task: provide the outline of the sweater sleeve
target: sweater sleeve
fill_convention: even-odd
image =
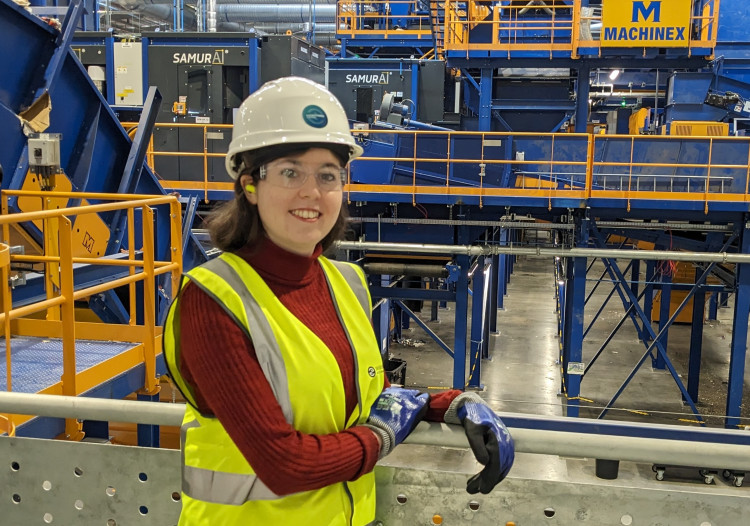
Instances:
[[[464,391],[454,389],[430,394],[430,399],[429,408],[424,418],[425,421],[438,422],[443,422],[445,413],[453,400]],[[384,388],[390,387],[391,385],[386,375],[385,377],[384,382]]]
[[[432,394],[430,397],[430,406],[425,418],[426,421],[439,422],[443,422],[445,413],[453,400],[463,392],[459,390],[448,390]]]
[[[440,422],[444,422],[444,416],[451,403],[458,395],[462,394],[462,391],[458,390],[449,390],[431,394],[430,393],[430,398],[428,410],[424,418],[425,421]],[[391,387],[391,384],[386,375],[384,378],[384,389]]]
[[[180,302],[182,358],[181,374],[194,388],[202,411],[215,415],[261,480],[278,496],[319,488],[338,482],[356,479],[373,469],[378,457],[379,445],[374,433],[366,427],[358,426],[338,433],[322,435],[300,433],[287,423],[259,364],[252,343],[217,302],[211,299],[197,286],[189,285],[183,290]]]

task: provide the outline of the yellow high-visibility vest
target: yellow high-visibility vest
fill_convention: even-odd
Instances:
[[[363,272],[355,265],[317,258],[325,274],[337,313],[351,344],[355,365],[358,405],[349,417],[345,413],[345,394],[339,366],[329,348],[284,306],[254,269],[236,254],[224,253],[219,257],[188,272],[182,288],[191,281],[219,303],[252,340],[261,367],[288,422],[299,432],[315,434],[335,433],[366,422],[371,407],[383,389],[384,375],[381,355],[370,321],[370,298]],[[335,526],[361,526],[371,523],[375,517],[375,484],[373,472],[353,481],[333,484],[320,489],[283,496],[276,495],[262,483],[216,417],[200,414],[191,388],[180,375],[180,313],[178,296],[168,313],[163,337],[165,358],[170,375],[188,402],[181,432],[183,459],[183,490],[180,526],[282,526],[286,525]]]

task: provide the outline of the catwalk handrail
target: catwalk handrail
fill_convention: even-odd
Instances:
[[[393,194],[411,195],[413,199],[422,194],[442,194],[474,196],[482,197],[503,196],[588,199],[635,199],[665,199],[703,202],[705,209],[712,200],[746,202],[750,199],[750,139],[746,137],[718,136],[677,136],[603,135],[566,133],[411,130],[399,129],[356,129],[351,131],[360,145],[375,141],[392,145],[393,156],[363,156],[351,162],[345,191],[349,197],[352,193]],[[232,125],[179,123],[158,123],[156,127],[195,129],[204,138],[202,151],[165,151],[149,149],[148,160],[153,170],[153,159],[161,157],[203,158],[203,179],[199,181],[160,180],[162,187],[173,190],[202,190],[207,201],[209,190],[232,192],[232,182],[209,182],[209,159],[222,159],[224,152],[209,152],[206,140],[210,129],[230,129]],[[675,159],[654,162],[632,154],[644,143],[657,142],[667,147],[674,142],[693,145],[706,155],[705,162]],[[413,174],[411,184],[367,183],[368,162],[392,162],[394,167]],[[506,187],[487,183],[482,175],[491,167],[512,172]],[[518,150],[525,150],[525,158],[497,158],[497,146],[513,140]],[[623,148],[619,157],[602,159],[598,151],[607,149],[606,140]],[[470,173],[473,168],[479,175],[471,186],[463,185],[454,172]],[[479,148],[473,155],[456,155],[466,140],[478,142]],[[428,141],[433,157],[418,156],[423,141]],[[445,140],[444,157],[434,157],[436,143]],[[396,143],[411,145],[408,155],[400,156]],[[728,161],[722,153],[730,146],[736,155]],[[417,173],[429,172],[430,181],[419,180]],[[535,151],[526,150],[533,144]]]
[[[518,452],[678,465],[694,465],[699,462],[700,466],[750,470],[750,433],[737,430],[656,424],[643,424],[498,412],[508,425]],[[142,424],[179,426],[182,422],[186,405],[177,403],[162,403],[0,392],[0,412],[28,414],[51,417],[88,420],[133,422]],[[405,443],[464,448],[469,446],[461,426],[421,422]],[[657,436],[665,438],[647,438]]]
[[[157,323],[154,297],[145,294],[140,305],[143,319],[139,324],[136,320],[137,305],[136,282],[142,282],[145,290],[156,290],[156,276],[170,274],[172,291],[178,290],[182,266],[182,237],[180,204],[176,196],[159,196],[73,192],[2,190],[0,227],[4,243],[11,241],[10,228],[14,228],[35,246],[36,242],[22,229],[25,224],[36,224],[42,233],[42,245],[37,247],[40,254],[9,254],[2,258],[2,276],[0,320],[5,342],[6,389],[12,392],[12,336],[31,336],[42,335],[60,339],[62,344],[62,374],[59,382],[44,388],[43,392],[77,395],[135,365],[132,360],[145,366],[144,390],[150,393],[158,392],[156,357],[161,330]],[[118,366],[104,364],[79,372],[76,367],[76,341],[81,340],[113,340],[106,324],[88,323],[76,320],[75,302],[120,287],[129,287],[129,324],[119,326],[117,340],[136,344],[127,356],[118,361]],[[9,278],[13,264],[43,265],[43,298],[22,306],[13,306],[13,293]],[[107,228],[98,213],[118,211],[127,215],[127,250],[121,254],[103,255],[109,237],[100,231]],[[159,206],[168,207],[170,217],[169,254],[164,261],[155,261],[156,242],[154,228],[154,211]],[[90,284],[84,287],[74,281],[74,264],[114,267],[121,277],[112,276],[102,283]],[[26,200],[22,208],[34,210],[10,213],[10,197]],[[136,248],[136,209],[142,216],[140,248]],[[71,436],[81,435],[77,423],[68,420],[65,432]],[[46,311],[45,319],[26,319],[31,314]],[[79,200],[85,204],[95,200],[104,202],[98,204],[68,205]],[[80,231],[80,236],[90,236],[90,244],[75,235]],[[26,271],[38,274],[35,269]]]
[[[526,247],[510,245],[451,245],[383,242],[338,241],[334,243],[337,249],[362,251],[367,250],[375,250],[381,252],[399,252],[417,254],[452,254],[476,256],[482,255],[486,256],[504,254],[544,257],[583,257],[664,261],[708,262],[725,263],[750,263],[750,254],[745,254],[722,252],[701,252],[629,249],[571,248],[560,248]]]
[[[573,5],[549,5],[539,6],[515,5],[495,3],[493,10],[480,11],[471,8],[475,2],[468,2],[469,10],[466,3],[453,0],[445,0],[446,26],[445,50],[488,50],[497,51],[528,50],[547,51],[558,50],[571,52],[571,56],[575,56],[572,34],[579,29],[574,18],[570,15],[565,16],[557,15],[558,11],[569,10],[580,12],[580,0],[575,0]],[[550,14],[550,18],[521,18],[526,10],[543,8]],[[471,42],[472,30],[479,26],[491,26],[490,32],[491,38],[487,42],[486,33],[482,33],[482,38]],[[548,33],[545,42],[539,31]],[[527,35],[533,37],[532,41],[523,41]]]
[[[460,51],[483,50],[495,52],[507,52],[509,57],[513,51],[554,51],[569,52],[572,59],[578,59],[580,50],[586,50],[586,55],[601,54],[601,48],[608,44],[602,42],[601,29],[597,33],[594,29],[602,26],[601,10],[597,15],[593,10],[584,12],[581,0],[573,0],[572,5],[513,5],[508,2],[496,2],[490,14],[464,8],[467,2],[452,0],[445,0],[445,51]],[[700,13],[690,11],[687,37],[685,47],[691,50],[708,48],[713,53],[717,38],[719,14],[719,0],[710,0],[703,5]],[[539,17],[525,18],[522,14],[531,9],[542,9],[548,14],[549,18]],[[485,30],[473,35],[472,30],[478,26],[491,26],[489,31]],[[472,7],[474,1],[467,4]],[[487,38],[488,31],[491,37]]]
[[[339,0],[337,4],[337,35],[354,37],[356,35],[363,37],[370,36],[377,36],[385,39],[392,38],[431,38],[432,34],[429,12],[420,9],[419,3],[415,0]],[[406,21],[408,25],[404,27],[399,26],[400,21]],[[407,8],[405,13],[402,8]]]

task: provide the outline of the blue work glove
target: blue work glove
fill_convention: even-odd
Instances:
[[[395,446],[401,443],[424,417],[429,407],[429,395],[425,393],[420,394],[419,390],[411,390],[398,387],[387,387],[380,395],[371,408],[369,418],[365,425],[371,429],[381,437],[380,459],[390,453]]]
[[[454,399],[444,417],[445,422],[451,424],[459,424],[463,426],[470,446],[478,462],[485,466],[483,470],[469,479],[467,483],[467,493],[474,494],[480,492],[487,495],[494,487],[506,477],[514,462],[514,442],[503,422],[477,393],[469,392],[460,395]]]

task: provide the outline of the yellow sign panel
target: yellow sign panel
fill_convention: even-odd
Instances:
[[[603,0],[602,9],[602,19],[601,42],[602,47],[689,47],[690,33],[690,17],[692,0]]]

